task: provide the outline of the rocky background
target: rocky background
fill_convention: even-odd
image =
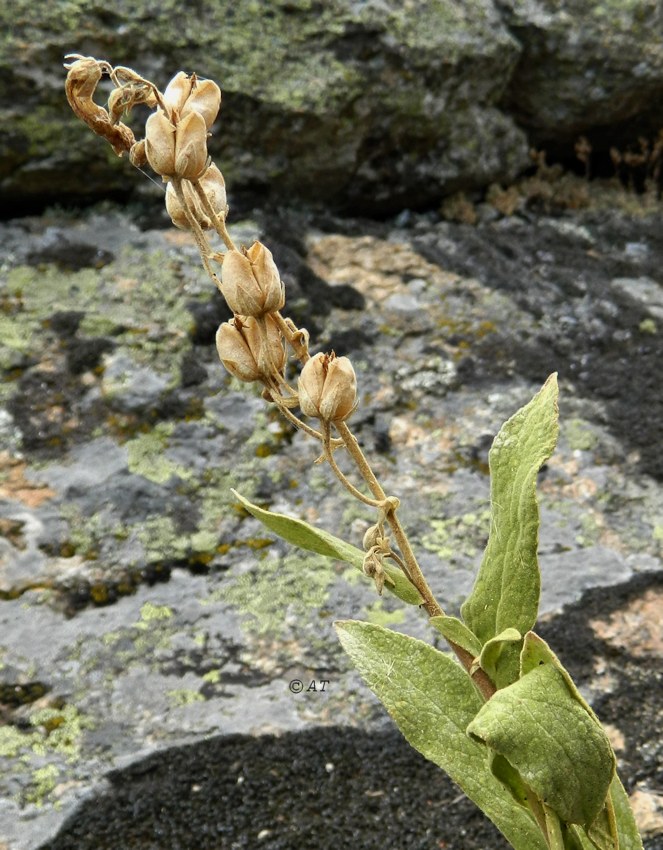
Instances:
[[[352,422],[389,492],[397,494],[429,580],[452,613],[470,588],[488,531],[487,450],[502,421],[528,400],[552,370],[560,373],[562,430],[558,450],[541,475],[542,632],[569,666],[609,729],[649,850],[663,847],[663,671],[660,619],[663,579],[663,238],[661,231],[663,12],[655,0],[486,0],[218,2],[104,5],[73,0],[31,5],[21,0],[0,7],[0,247],[0,849],[322,847],[502,848],[505,844],[448,782],[404,744],[340,653],[331,624],[336,617],[361,617],[432,639],[424,621],[344,567],[289,550],[239,510],[229,488],[359,541],[370,517],[313,464],[316,449],[222,371],[212,343],[226,308],[198,269],[194,242],[170,226],[162,209],[162,189],[115,156],[70,115],[63,93],[63,55],[72,51],[132,66],[164,86],[179,68],[218,80],[225,98],[210,146],[228,183],[233,239],[247,244],[259,236],[272,248],[286,285],[287,311],[321,346],[353,357],[363,401]]]

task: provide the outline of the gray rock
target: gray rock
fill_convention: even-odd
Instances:
[[[224,105],[210,144],[234,197],[303,198],[361,212],[393,212],[435,204],[446,194],[510,181],[529,164],[527,150],[534,144],[570,160],[579,134],[586,134],[596,152],[638,145],[638,135],[654,136],[663,95],[663,52],[659,4],[653,0],[623,3],[606,0],[479,0],[464,4],[446,0],[418,2],[415,11],[394,0],[366,3],[337,0],[318,5],[207,0],[183,21],[180,16],[159,15],[143,0],[107,15],[92,7],[53,2],[37,17],[25,0],[13,8],[0,58],[4,83],[0,114],[5,131],[0,142],[0,196],[23,205],[136,191],[156,195],[158,187],[144,182],[139,186],[120,160],[73,117],[64,100],[62,58],[67,52],[81,52],[133,67],[163,88],[179,68],[218,80],[224,91]]]
[[[224,90],[224,106],[211,144],[233,193],[259,190],[276,198],[297,196],[366,210],[432,203],[444,192],[512,178],[526,163],[527,139],[508,116],[496,109],[520,50],[502,22],[491,0],[482,0],[463,6],[451,1],[418,3],[415,15],[395,1],[359,4],[343,0],[318,5],[279,3],[266,5],[226,0],[207,0],[195,15],[154,17],[151,5],[141,2],[108,16],[91,7],[54,2],[38,18],[15,10],[0,59],[5,93],[0,109],[2,123],[10,128],[0,146],[0,194],[17,199],[75,197],[130,190],[135,177],[70,112],[63,95],[64,71],[59,70],[64,53],[82,52],[134,67],[163,87],[181,67],[218,80]]]
[[[632,123],[630,129],[623,124],[628,121],[653,122],[651,129],[658,131],[659,104],[663,93],[663,41],[660,4],[654,0],[638,0],[628,3],[606,0],[498,0],[503,20],[523,50],[504,96],[508,111],[532,133],[532,140],[543,146],[573,144],[579,135],[597,129],[596,137],[590,135],[591,141],[604,149],[612,128],[621,127],[621,139],[612,132],[612,142],[637,143],[637,132]]]

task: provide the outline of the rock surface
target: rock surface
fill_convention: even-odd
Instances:
[[[0,53],[3,92],[0,102],[0,200],[9,212],[66,201],[128,194],[123,163],[78,124],[63,97],[63,56],[72,51],[131,66],[163,87],[180,68],[220,81],[225,102],[210,147],[232,188],[231,205],[257,198],[301,198],[360,213],[385,215],[402,209],[432,207],[450,193],[509,181],[529,165],[528,147],[542,146],[568,162],[574,160],[577,138],[587,134],[600,167],[607,167],[610,146],[645,157],[637,167],[652,178],[661,152],[653,147],[663,96],[663,37],[657,0],[554,0],[478,0],[463,4],[448,0],[357,2],[349,0],[254,3],[247,0],[205,0],[187,13],[173,4],[155,8],[143,0],[111,7],[57,0],[42,7],[20,0],[0,11],[5,36]],[[645,150],[638,137],[649,139]]]
[[[255,736],[290,733],[291,738],[258,738],[276,762],[275,795],[289,746],[306,763],[313,729],[326,729],[301,788],[317,788],[320,762],[333,764],[338,740],[351,761],[390,726],[341,653],[330,625],[335,617],[361,617],[431,639],[424,618],[375,590],[353,569],[291,551],[239,511],[230,488],[360,541],[370,516],[331,483],[310,442],[283,425],[257,396],[226,377],[213,352],[213,336],[225,310],[197,267],[195,246],[185,233],[139,224],[125,212],[104,206],[72,218],[51,214],[0,225],[3,267],[0,361],[2,368],[0,539],[0,759],[0,839],[12,850],[74,846],[158,847],[154,831],[134,836],[121,829],[155,765],[154,798],[176,801],[210,787],[196,771],[198,745],[229,762],[252,757]],[[233,226],[234,239],[246,243],[262,232],[284,274],[289,309],[322,346],[353,357],[363,401],[352,422],[388,491],[396,494],[430,583],[453,613],[470,587],[487,535],[489,508],[486,450],[501,423],[530,398],[551,371],[560,371],[562,429],[558,449],[540,478],[544,629],[620,742],[625,779],[655,823],[661,783],[661,673],[651,622],[660,582],[663,503],[661,444],[660,207],[610,186],[538,179],[473,209],[474,225],[413,213],[382,223],[284,211],[277,217],[265,212]],[[200,827],[199,846],[240,846],[241,835],[271,849],[301,846],[301,822],[288,832],[278,814],[237,816],[226,844],[205,844],[219,830],[191,803]],[[426,769],[414,759],[403,769],[422,776],[421,801],[430,793]],[[193,826],[171,817],[173,848]],[[555,206],[560,196],[586,199],[582,211]],[[295,678],[307,686],[299,696],[288,689]],[[267,794],[257,777],[251,800]],[[371,800],[373,786],[359,785],[357,792]],[[440,784],[441,799],[454,800],[450,787]],[[441,841],[431,821],[430,850]],[[392,737],[394,759],[407,758]],[[336,806],[345,786],[332,788]]]

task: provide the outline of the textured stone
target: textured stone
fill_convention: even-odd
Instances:
[[[0,54],[5,93],[0,108],[5,132],[0,140],[0,193],[22,199],[130,192],[131,178],[112,152],[74,119],[64,99],[62,57],[67,52],[82,52],[134,67],[163,87],[179,68],[219,81],[225,102],[210,145],[234,194],[247,190],[272,193],[275,198],[298,196],[366,210],[432,203],[445,191],[511,178],[526,162],[526,137],[495,105],[506,85],[520,49],[500,20],[491,0],[482,0],[463,6],[449,0],[428,0],[424,3],[276,2],[268,4],[207,0],[193,12],[162,6],[157,14],[149,3],[120,4],[109,10],[57,1],[38,13],[23,0],[5,13],[7,37]]]

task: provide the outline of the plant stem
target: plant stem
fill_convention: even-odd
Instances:
[[[336,463],[330,443],[331,441],[331,433],[329,424],[324,421],[323,426],[324,441],[323,441],[325,457],[337,478],[346,489],[358,500],[372,507],[380,508],[384,506],[384,501],[369,498],[362,493],[350,482]]]
[[[304,364],[310,357],[308,349],[308,332],[295,329],[291,321],[284,318],[279,311],[272,313],[272,314],[285,338],[293,350],[300,363]],[[302,337],[306,340],[302,343]]]
[[[228,250],[237,250],[227,230],[225,223],[225,214],[217,213],[213,208],[206,193],[199,180],[193,181],[193,186],[199,197],[205,211],[211,219],[219,236],[221,237]]]
[[[429,617],[444,615],[444,611],[437,601],[425,578],[410,544],[409,540],[397,516],[394,508],[386,512],[385,518],[391,529],[407,568],[408,577],[419,593],[422,599],[422,604]],[[355,463],[377,501],[383,502],[388,498],[373,472],[355,437],[343,421],[334,425]],[[454,642],[447,640],[450,646],[485,700],[489,700],[496,691],[496,687],[484,671],[479,668],[472,675],[470,671],[475,658],[470,653]]]
[[[174,176],[171,181],[179,202],[183,209],[194,236],[201,258],[205,270],[220,291],[221,291],[221,284],[217,276],[210,266],[209,259],[211,252],[210,246],[201,227],[190,209],[182,187],[182,180]]]
[[[406,565],[412,582],[420,593],[424,607],[430,617],[443,615],[444,611],[438,603],[424,577],[405,532],[393,508],[386,512],[385,518],[391,529]],[[335,426],[348,451],[375,498],[380,503],[384,503],[388,498],[373,472],[356,439],[345,422],[337,422]]]

